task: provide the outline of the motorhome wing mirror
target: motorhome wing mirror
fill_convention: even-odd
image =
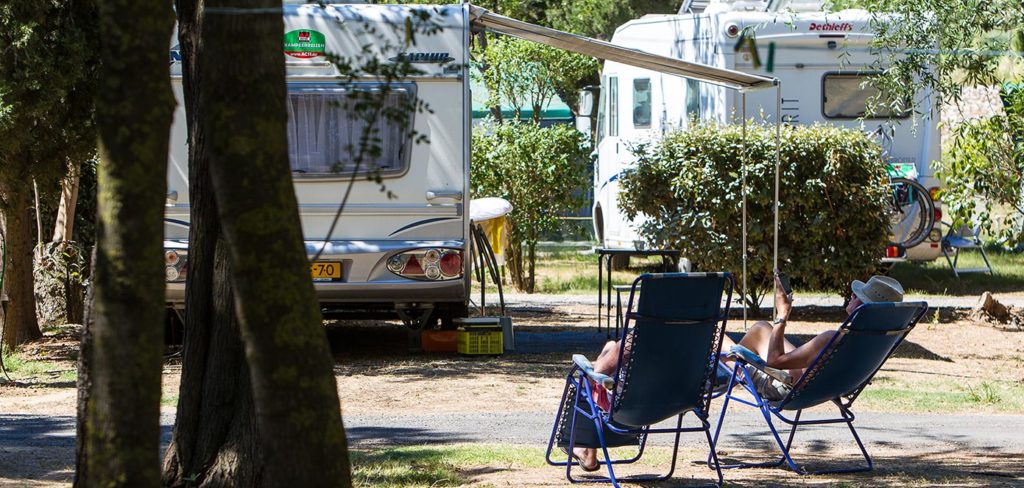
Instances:
[[[592,116],[594,112],[594,94],[592,90],[584,89],[579,92],[579,107],[578,114],[582,116]]]

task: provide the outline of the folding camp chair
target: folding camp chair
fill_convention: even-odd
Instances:
[[[759,393],[746,369],[748,364],[758,367],[762,365],[730,354],[736,361],[713,439],[717,443],[730,400],[759,409],[783,455],[778,460],[760,463],[721,464],[723,468],[777,467],[785,463],[798,474],[819,474],[870,471],[873,464],[853,425],[855,417],[850,408],[860,393],[929,308],[925,302],[906,302],[902,303],[866,303],[857,308],[840,327],[837,332],[784,397],[777,401],[767,400]],[[810,471],[798,466],[791,457],[790,450],[798,426],[846,423],[865,459],[866,465],[850,468]],[[802,410],[830,401],[838,407],[840,417],[809,420],[801,420]],[[783,443],[772,419],[773,416],[792,427],[787,441]],[[731,388],[736,384],[742,385],[754,397],[752,402],[734,395]],[[784,411],[797,411],[793,419],[786,417]]]
[[[628,302],[623,337],[619,351],[619,365],[612,377],[596,373],[584,356],[577,355],[567,376],[565,389],[546,452],[548,464],[566,467],[566,477],[572,482],[609,482],[619,487],[613,466],[635,462],[642,457],[648,434],[675,434],[671,466],[667,474],[640,476],[622,479],[626,481],[662,480],[671,477],[675,470],[680,434],[684,432],[705,432],[718,480],[710,486],[721,486],[722,479],[710,433],[709,405],[715,387],[718,359],[733,289],[733,278],[727,273],[667,273],[642,275],[634,281]],[[580,464],[571,456],[575,447],[599,448],[608,477],[575,478],[571,468]],[[612,460],[608,447],[635,446],[638,450],[633,458]],[[683,418],[690,411],[700,422],[699,426],[683,427]],[[554,460],[551,455],[555,445],[568,451],[565,460]],[[600,407],[595,395],[606,395],[611,392],[608,412]],[[676,416],[675,427],[657,428],[651,426]]]
[[[964,225],[956,229],[951,226],[947,235],[943,237],[941,244],[941,250],[956,278],[960,279],[960,274],[986,272],[993,275],[993,270],[985,252],[984,247],[980,239],[980,224],[970,227]],[[962,251],[969,249],[978,249],[986,267],[964,268],[957,268],[957,263]]]

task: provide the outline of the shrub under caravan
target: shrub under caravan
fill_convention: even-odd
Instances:
[[[679,249],[692,260],[695,270],[739,270],[741,266],[742,161],[747,160],[749,292],[756,302],[771,288],[775,157],[774,127],[750,126],[745,144],[740,127],[708,124],[669,134],[658,142],[636,148],[637,167],[623,175],[620,203],[629,219],[640,217],[640,234],[659,247]],[[887,185],[885,166],[879,146],[859,131],[821,125],[786,127],[781,138],[779,265],[800,287],[844,293],[850,280],[875,273],[879,255],[887,245],[891,194]]]

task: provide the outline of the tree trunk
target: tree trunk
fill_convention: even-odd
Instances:
[[[68,240],[73,240],[73,228],[79,188],[79,172],[78,168],[72,168],[66,177],[61,180],[61,188],[60,201],[52,238],[51,242],[62,242]]]
[[[204,21],[203,51],[212,62],[199,67],[204,87],[200,94],[206,150],[210,157],[211,180],[217,195],[218,212],[228,245],[241,331],[250,371],[258,425],[267,452],[263,459],[265,484],[269,486],[351,486],[346,442],[330,354],[310,275],[308,258],[305,252],[288,159],[285,69],[280,43],[283,30],[280,0],[256,0],[245,5],[255,12],[249,15],[211,14],[211,10],[235,5],[225,0],[209,0]],[[237,80],[259,80],[240,87]]]
[[[531,230],[531,239],[528,243],[528,284],[527,289],[528,293],[534,293],[536,288],[535,289],[536,282],[535,278],[536,242],[536,238]]]
[[[171,442],[164,459],[163,480],[164,486],[189,486],[246,487],[262,485],[263,452],[257,428],[249,374],[239,333],[230,281],[229,256],[220,228],[215,195],[211,185],[202,127],[198,122],[198,95],[203,86],[199,82],[197,67],[204,62],[201,42],[202,10],[195,0],[177,0],[176,6],[179,22],[179,39],[182,55],[184,97],[189,138],[190,225],[183,361],[176,420]]]
[[[84,441],[87,437],[87,418],[92,388],[92,361],[93,341],[92,337],[93,323],[93,292],[94,288],[90,288],[85,297],[85,307],[79,353],[77,360],[77,371],[76,386],[77,390],[76,423],[75,476],[72,485],[77,488],[88,486],[88,459]],[[96,263],[95,247],[90,262]]]
[[[34,251],[33,241],[34,221],[32,216],[33,200],[31,187],[22,184],[19,188],[16,182],[0,182],[0,229],[6,241],[6,254],[7,266],[3,282],[4,290],[0,291],[0,295],[7,294],[8,304],[3,325],[3,337],[4,347],[11,348],[43,337],[37,322],[34,289],[33,261]]]
[[[92,361],[92,383],[86,425],[87,476],[84,487],[153,487],[160,483],[159,442],[159,415],[165,282],[163,264],[163,224],[169,132],[175,103],[170,89],[167,50],[173,27],[173,11],[168,3],[125,0],[103,0],[99,2],[100,52],[100,82],[96,100],[96,118],[99,137],[97,252],[95,264]]]

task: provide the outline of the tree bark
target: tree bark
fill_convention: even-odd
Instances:
[[[103,0],[99,2],[100,51],[101,55],[100,82],[96,100],[96,116],[99,138],[97,254],[95,263],[92,362],[92,390],[87,412],[86,441],[87,476],[84,487],[153,487],[160,483],[159,440],[159,409],[165,282],[163,264],[163,220],[169,133],[174,103],[170,87],[167,54],[168,43],[173,27],[173,14],[170,4],[127,0]]]
[[[4,290],[0,290],[0,295],[6,293],[8,304],[3,325],[3,337],[4,347],[13,348],[42,337],[37,321],[34,288],[33,261],[34,248],[33,244],[34,220],[32,215],[33,201],[31,187],[27,185],[0,181],[0,228],[6,241],[6,253],[7,267],[3,282]]]
[[[265,442],[264,481],[267,486],[351,486],[346,442],[330,354],[310,275],[308,258],[305,252],[288,158],[285,71],[280,42],[283,25],[280,0],[256,0],[243,5],[253,13],[241,15],[213,14],[212,9],[239,8],[242,4],[228,0],[209,0],[205,6],[203,51],[214,63],[204,63],[199,70],[205,85],[200,94],[205,139],[220,218],[228,245],[239,320],[249,366],[259,430]],[[259,80],[240,86],[238,80]]]
[[[61,181],[61,188],[60,201],[52,238],[51,242],[62,242],[68,240],[73,240],[73,234],[75,211],[77,204],[79,185],[79,169],[72,167],[69,172]]]
[[[179,41],[182,55],[184,99],[189,142],[190,229],[182,371],[176,419],[171,442],[164,459],[163,482],[165,486],[194,486],[241,487],[260,486],[263,478],[262,448],[256,422],[249,374],[239,333],[230,281],[229,257],[220,227],[215,195],[211,185],[202,127],[198,122],[198,93],[202,89],[197,70],[199,63],[209,62],[202,58],[202,4],[194,0],[177,0],[176,6],[179,22]]]
[[[92,338],[93,322],[93,292],[94,288],[90,288],[85,299],[85,307],[79,353],[77,360],[77,370],[76,387],[77,391],[76,422],[75,476],[72,485],[77,488],[88,486],[88,458],[84,440],[87,438],[87,427],[90,396],[92,389],[92,360],[93,342]],[[90,262],[96,263],[95,247]]]

